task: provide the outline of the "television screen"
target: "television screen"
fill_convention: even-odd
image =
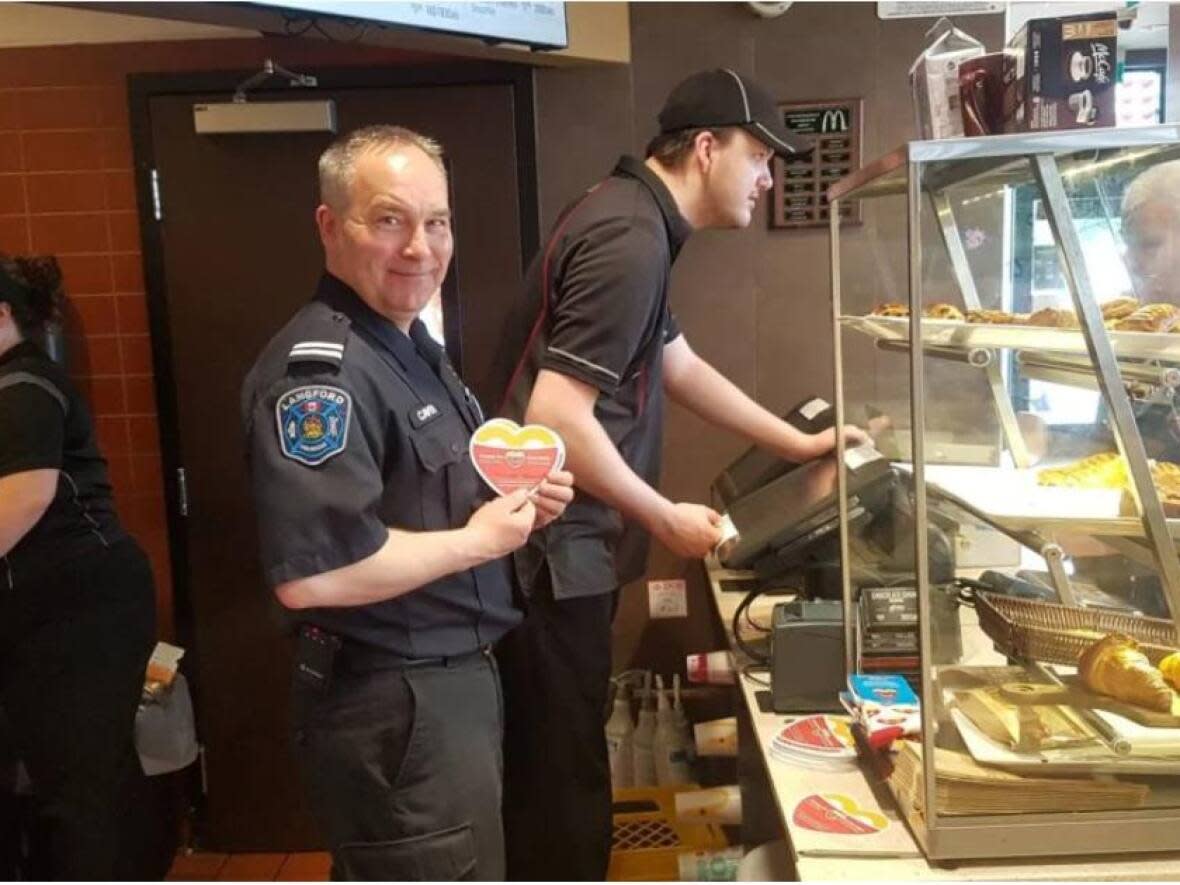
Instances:
[[[523,44],[540,48],[566,48],[568,40],[564,2],[446,2],[424,3],[398,2],[370,2],[362,0],[265,0],[257,5],[282,8],[312,15],[332,15],[364,21],[412,27],[427,30]]]

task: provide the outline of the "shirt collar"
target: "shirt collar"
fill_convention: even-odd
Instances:
[[[345,315],[354,323],[361,325],[375,336],[403,365],[409,368],[408,360],[423,360],[412,340],[395,324],[372,309],[352,288],[325,270],[318,285],[315,298],[334,310]],[[414,324],[421,324],[421,320],[415,319]]]
[[[672,256],[675,258],[683,244],[693,232],[692,227],[681,213],[671,193],[661,179],[646,166],[644,162],[631,155],[622,155],[611,175],[630,177],[637,179],[649,190],[661,212],[668,232]]]
[[[23,357],[31,357],[42,353],[41,348],[31,340],[26,339],[17,344],[4,353],[0,355],[0,366]]]

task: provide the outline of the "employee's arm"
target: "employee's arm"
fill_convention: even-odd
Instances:
[[[527,422],[546,425],[557,431],[565,442],[568,465],[576,477],[577,486],[645,527],[672,551],[685,557],[699,557],[710,551],[720,538],[719,515],[707,507],[689,503],[674,503],[657,492],[628,466],[595,416],[594,407],[600,392],[594,386],[556,371],[541,369],[534,387],[525,417]]]
[[[815,434],[803,433],[758,404],[693,351],[684,336],[680,335],[664,347],[664,389],[670,399],[690,410],[709,423],[737,433],[788,461],[803,462],[823,455],[835,447],[834,429]],[[865,435],[856,427],[845,427],[846,439],[853,444],[864,441]]]
[[[523,545],[534,525],[536,511],[525,489],[494,500],[479,508],[463,528],[449,531],[413,532],[391,529],[383,546],[371,556],[345,567],[280,584],[274,590],[279,601],[288,608],[361,606],[400,596],[446,575],[456,573],[504,556]]]
[[[59,471],[55,469],[39,469],[14,473],[0,478],[0,556],[6,556],[44,515],[56,492]]]

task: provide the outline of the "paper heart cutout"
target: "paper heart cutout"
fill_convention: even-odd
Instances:
[[[797,826],[820,832],[844,835],[862,835],[880,832],[889,826],[889,820],[877,811],[861,808],[855,800],[845,794],[811,794],[798,803],[793,812],[792,819]]]
[[[848,723],[839,719],[820,715],[805,717],[792,722],[779,732],[778,739],[789,745],[794,745],[813,752],[828,753],[842,755],[855,748],[855,743]]]
[[[486,422],[475,431],[469,443],[469,453],[475,469],[486,483],[499,495],[507,495],[519,489],[534,489],[550,472],[564,465],[565,447],[561,437],[554,431],[542,425],[527,425],[523,427],[508,419],[496,418]]]

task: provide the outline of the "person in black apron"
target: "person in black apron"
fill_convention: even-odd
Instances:
[[[56,316],[61,299],[61,273],[54,259],[10,259],[0,254],[0,702],[9,724],[12,743],[28,774],[48,843],[46,876],[55,879],[113,879],[137,877],[129,859],[136,856],[133,812],[142,802],[143,773],[134,746],[134,720],[155,635],[155,586],[147,557],[122,527],[116,513],[106,464],[98,449],[90,411],[64,371],[35,343]]]

